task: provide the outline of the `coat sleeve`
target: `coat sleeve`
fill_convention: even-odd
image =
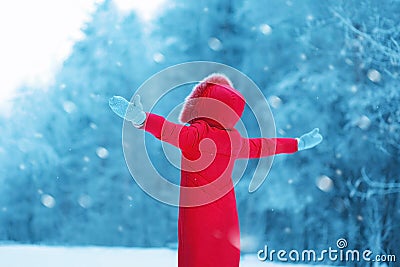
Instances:
[[[196,127],[187,126],[170,122],[163,117],[152,113],[146,113],[146,119],[144,125],[140,128],[142,128],[153,135],[160,140],[166,142],[175,146],[181,149],[187,148],[188,146],[192,146],[196,143],[199,138],[198,132]]]
[[[288,153],[294,153],[298,151],[298,141],[294,138],[242,138],[242,146],[237,158],[256,158],[265,157],[277,154]]]

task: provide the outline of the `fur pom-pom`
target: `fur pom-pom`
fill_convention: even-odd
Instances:
[[[232,82],[228,77],[223,74],[219,73],[214,73],[204,78],[202,82],[210,83],[215,84],[223,85],[227,85],[231,87],[233,87],[233,83]]]

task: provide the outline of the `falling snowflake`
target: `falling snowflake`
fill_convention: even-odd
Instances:
[[[356,123],[356,124],[359,128],[363,130],[367,130],[370,126],[371,125],[371,121],[367,116],[363,115],[364,116],[359,117]]]
[[[162,53],[158,52],[159,53],[155,53],[153,56],[153,60],[157,63],[161,63],[165,61],[165,57]]]
[[[86,209],[90,207],[92,203],[92,200],[90,196],[86,195],[81,195],[78,200],[78,203],[81,207]]]
[[[92,122],[89,124],[89,127],[93,129],[94,130],[96,130],[98,128],[96,124]]]
[[[270,25],[266,24],[262,24],[259,26],[259,30],[260,30],[262,34],[267,35],[271,34],[272,32],[272,27],[271,29]]]
[[[321,191],[328,192],[332,190],[333,188],[333,182],[331,178],[325,175],[321,175],[317,180],[316,182],[317,186]]]
[[[49,208],[53,208],[55,206],[56,202],[53,196],[47,194],[43,194],[41,197],[41,202],[45,207]]]
[[[218,51],[222,49],[222,44],[220,40],[217,38],[213,37],[208,40],[208,44],[211,49],[215,51]]]
[[[380,72],[374,69],[370,69],[367,74],[368,79],[375,83],[377,83],[381,81],[381,76]]]
[[[33,136],[38,139],[39,139],[43,138],[43,134],[36,132],[36,134],[35,132]]]
[[[273,95],[268,98],[268,101],[272,108],[276,109],[280,107],[282,103],[282,100],[277,96]]]
[[[346,64],[351,66],[354,65],[353,61],[351,59],[347,58],[346,57],[345,62]]]
[[[285,233],[287,234],[291,233],[291,228],[289,227],[285,227],[284,230]]]
[[[109,153],[107,149],[103,147],[99,147],[96,149],[96,153],[98,157],[102,159],[106,159],[108,157]]]
[[[76,106],[73,102],[69,101],[65,101],[63,104],[63,108],[65,112],[70,113],[74,113],[72,112],[76,111]]]

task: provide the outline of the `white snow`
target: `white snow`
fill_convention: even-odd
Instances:
[[[322,176],[319,176],[316,182],[317,183],[317,187],[322,191],[327,192],[331,191],[333,188],[333,180],[329,177],[325,175],[320,175]]]
[[[221,41],[217,38],[215,37],[213,37],[208,40],[208,44],[211,49],[215,51],[218,51],[222,49],[222,45]]]
[[[380,72],[374,69],[369,69],[367,75],[368,79],[369,79],[373,82],[377,83],[381,81],[381,76]]]
[[[177,251],[164,248],[147,248],[91,247],[55,247],[24,245],[5,245],[0,247],[0,266],[9,267],[109,267],[117,266],[120,267],[161,267],[173,267],[177,266]],[[266,262],[260,262],[255,255],[247,255],[242,258],[240,267],[283,267],[287,266],[304,267],[312,265],[295,265]],[[311,266],[318,267],[316,264]]]
[[[75,103],[74,103],[70,101],[65,101],[63,104],[63,108],[66,113],[74,113],[72,112],[76,111],[77,107],[76,107]]]
[[[78,204],[83,208],[85,208],[85,209],[90,207],[92,203],[92,200],[90,196],[86,195],[81,195],[78,200]]]
[[[268,98],[268,101],[272,108],[276,109],[280,107],[282,103],[281,97],[280,99],[278,96],[272,95]]]
[[[272,29],[270,25],[266,24],[262,24],[259,26],[259,30],[260,30],[262,34],[267,35],[271,34],[272,33]]]
[[[363,115],[360,117],[359,117],[356,123],[356,124],[359,128],[363,130],[367,130],[370,126],[371,125],[371,121],[367,116]]]
[[[53,208],[55,206],[56,202],[54,198],[55,197],[51,197],[53,196],[47,194],[43,194],[41,197],[41,202],[45,207],[49,208]]]
[[[157,63],[161,63],[165,61],[165,57],[162,53],[158,52],[153,55],[153,60]]]
[[[109,153],[107,149],[103,147],[99,147],[96,149],[96,153],[98,157],[102,159],[106,159],[108,157]]]

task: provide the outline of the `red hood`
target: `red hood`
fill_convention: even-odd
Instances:
[[[213,126],[221,126],[226,129],[232,129],[242,115],[245,105],[245,100],[241,93],[234,89],[230,80],[225,76],[221,74],[212,74],[195,86],[191,93],[186,99],[180,115],[180,121],[183,123],[190,123],[196,120],[203,120]]]

